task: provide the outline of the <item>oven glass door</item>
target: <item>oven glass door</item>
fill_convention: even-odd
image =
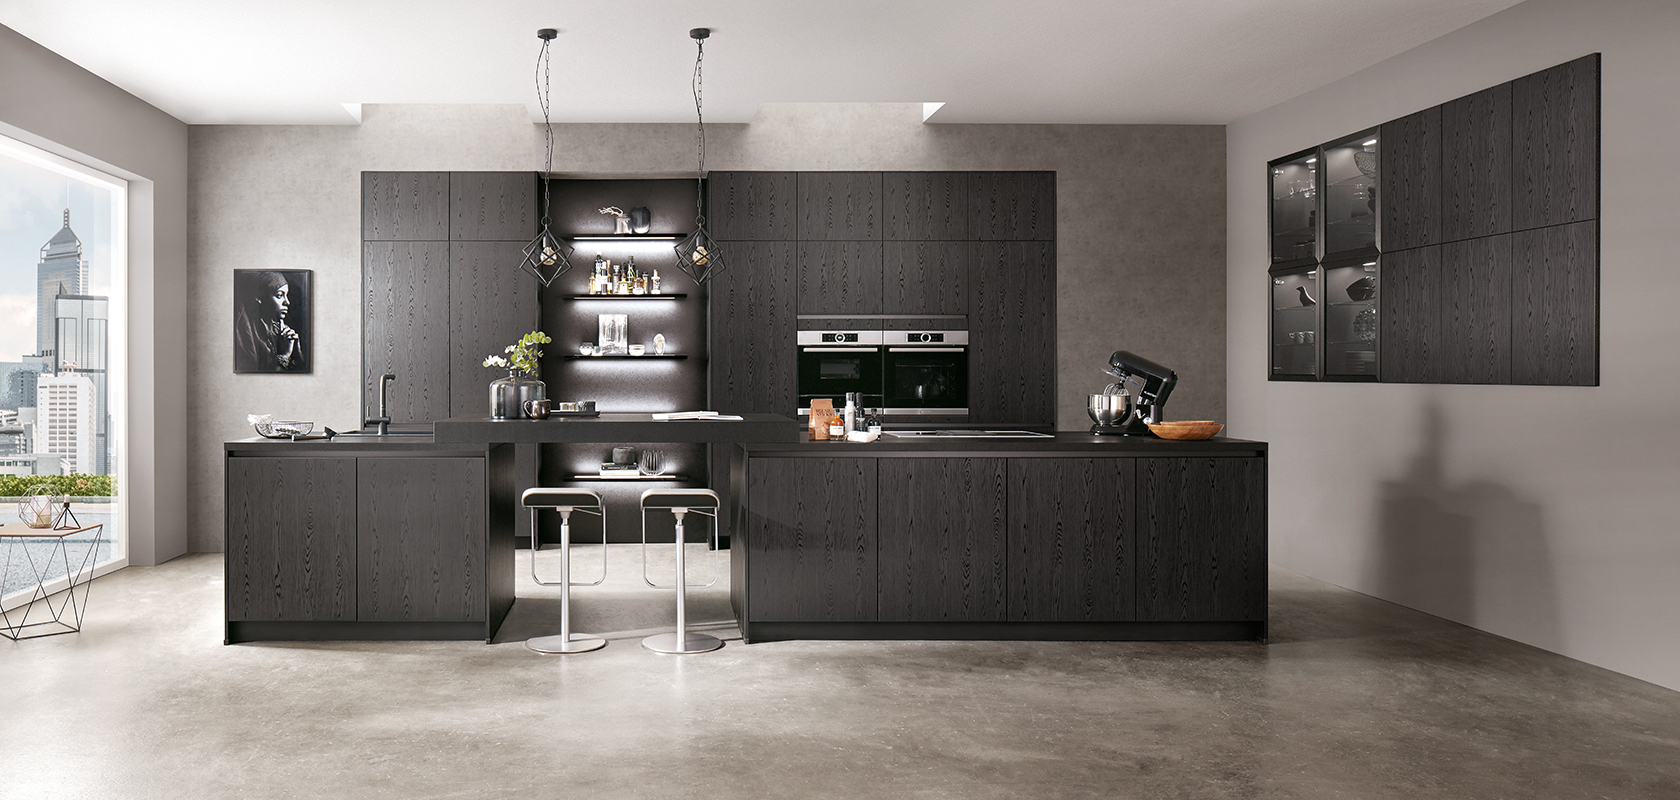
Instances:
[[[966,413],[968,402],[968,365],[966,347],[903,347],[889,347],[885,359],[885,406],[891,414],[893,409],[933,409],[950,410],[954,413]]]
[[[882,359],[881,348],[877,346],[858,347],[820,346],[800,348],[798,359],[798,386],[800,407],[808,410],[811,400],[825,398],[832,400],[836,409],[843,408],[846,392],[861,392],[865,407],[882,405],[881,377]]]

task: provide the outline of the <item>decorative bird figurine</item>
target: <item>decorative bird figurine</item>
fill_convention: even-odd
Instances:
[[[1297,289],[1299,296],[1301,306],[1313,306],[1316,304],[1314,299],[1309,294],[1304,286],[1298,286]]]

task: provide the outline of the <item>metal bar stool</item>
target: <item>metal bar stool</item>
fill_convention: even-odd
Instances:
[[[705,588],[717,582],[717,563],[713,558],[713,575],[709,583],[691,585],[686,583],[684,536],[684,522],[686,514],[693,513],[716,518],[720,505],[718,495],[710,489],[647,489],[641,496],[643,567],[643,581],[653,588],[676,588],[676,629],[674,633],[659,634],[645,638],[641,645],[656,652],[674,654],[702,653],[718,649],[724,644],[720,639],[706,634],[689,632],[686,628],[686,588]],[[671,586],[657,583],[647,577],[647,512],[650,508],[669,510],[675,517],[676,580]],[[714,523],[712,546],[717,549],[717,527]]]
[[[570,517],[573,512],[593,514],[602,518],[604,532],[606,527],[605,506],[599,494],[590,490],[562,488],[530,488],[522,494],[521,503],[530,510],[532,519],[531,576],[539,586],[561,586],[561,632],[557,635],[538,636],[526,640],[527,647],[539,653],[551,654],[587,652],[603,647],[606,641],[598,636],[572,633],[570,625],[570,588],[574,585],[596,586],[602,583],[606,576],[605,549],[604,542],[601,577],[592,582],[575,582],[570,579]],[[536,560],[541,548],[537,514],[540,509],[557,510],[561,516],[560,569],[562,576],[559,581],[544,581],[538,576]]]

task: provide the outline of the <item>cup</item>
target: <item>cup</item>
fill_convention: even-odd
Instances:
[[[576,412],[580,410],[578,402],[560,402],[554,405],[554,410],[560,412]]]
[[[535,399],[525,401],[522,407],[525,414],[528,418],[535,419],[545,419],[549,416],[551,408],[551,401],[547,399]]]
[[[639,344],[628,345],[629,355],[634,356],[642,356],[645,352],[645,345]]]
[[[1316,331],[1303,331],[1304,343],[1311,344],[1316,342]]]
[[[662,451],[654,450],[643,450],[640,455],[638,466],[639,473],[644,476],[657,476],[663,473],[665,469]]]
[[[579,345],[579,351],[580,355],[587,356],[593,355],[596,346],[593,343],[585,342]]]

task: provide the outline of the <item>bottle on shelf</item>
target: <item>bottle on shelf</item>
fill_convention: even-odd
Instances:
[[[881,409],[871,409],[866,413],[865,430],[869,433],[876,434],[880,434],[882,430],[882,424],[880,418]]]
[[[830,440],[839,441],[843,441],[846,436],[846,431],[843,416],[836,415],[829,418],[828,436]]]
[[[661,281],[658,270],[656,267],[652,274],[650,281],[649,294],[659,294]]]
[[[848,433],[859,430],[858,421],[859,405],[861,401],[860,393],[848,391],[845,395],[845,403],[842,413],[844,431]]]

